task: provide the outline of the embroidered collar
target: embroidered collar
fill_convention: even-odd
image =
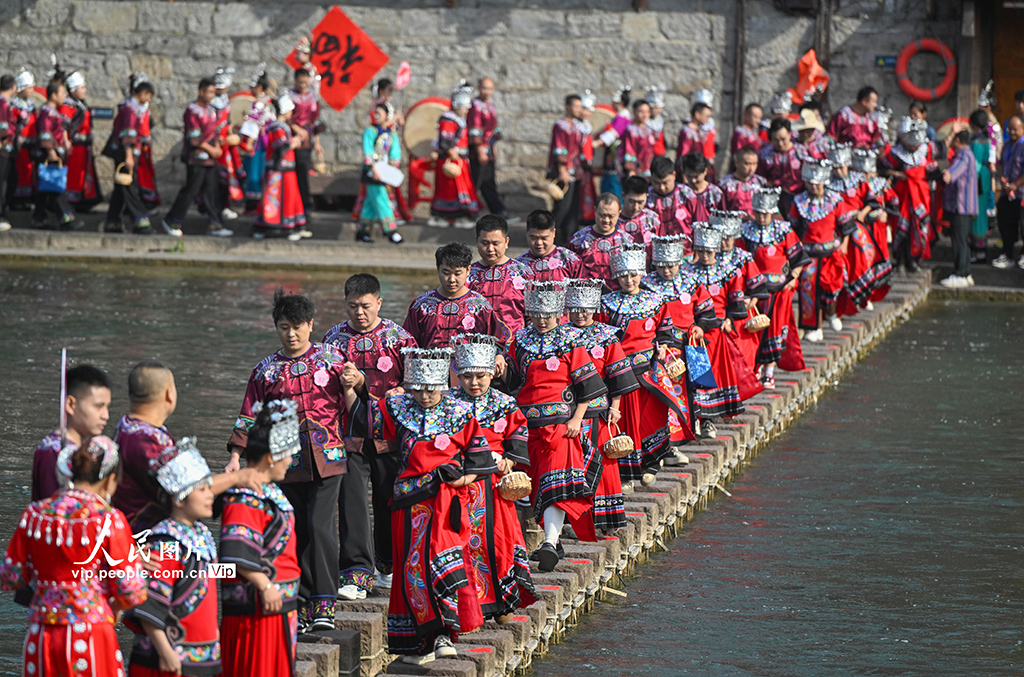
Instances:
[[[440,434],[453,435],[463,428],[468,420],[473,417],[473,411],[470,405],[452,397],[450,392],[446,391],[437,405],[425,409],[408,393],[388,398],[386,404],[389,413],[395,422],[417,437],[425,437],[432,438]]]
[[[903,146],[900,142],[891,147],[892,154],[904,164],[909,167],[918,167],[923,166],[928,162],[929,142],[924,143],[915,150],[911,151]]]
[[[794,200],[794,204],[802,217],[809,222],[819,221],[828,217],[834,211],[836,207],[841,201],[841,197],[833,191],[826,190],[825,195],[821,197],[816,197],[806,192],[801,193],[796,196]]]
[[[453,400],[464,403],[470,407],[474,418],[485,428],[492,428],[496,422],[518,409],[515,398],[492,388],[479,397],[472,397],[467,394],[459,387],[454,387],[447,393]]]
[[[208,562],[216,562],[217,554],[216,543],[210,529],[201,522],[196,522],[192,527],[173,519],[169,518],[162,521],[151,530],[151,535],[166,535],[184,545],[187,550],[182,556],[190,552],[195,554],[199,559]]]
[[[602,298],[602,308],[613,322],[621,327],[626,322],[637,319],[649,318],[659,312],[664,303],[661,295],[649,290],[641,289],[638,294],[630,295],[620,291],[611,292]]]
[[[761,227],[754,221],[745,222],[741,229],[741,235],[750,249],[756,249],[765,246],[774,245],[783,241],[792,228],[788,221],[773,220],[769,225]]]
[[[515,344],[518,351],[526,358],[526,362],[560,356],[571,351],[582,343],[583,337],[581,330],[569,324],[559,325],[550,331],[542,334],[531,324],[518,331],[515,337]]]

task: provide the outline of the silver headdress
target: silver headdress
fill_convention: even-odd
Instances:
[[[816,184],[826,184],[830,182],[833,167],[831,163],[826,160],[817,161],[812,159],[808,159],[803,161],[801,168],[801,179],[807,183]]]
[[[667,90],[667,87],[663,85],[653,85],[648,87],[645,93],[644,98],[652,108],[663,108],[665,104],[665,94]]]
[[[769,108],[771,114],[776,114],[789,115],[792,110],[792,99],[788,92],[781,92],[773,95],[770,101]]]
[[[994,81],[990,79],[985,86],[980,92],[978,97],[977,104],[980,107],[993,107],[996,105],[996,101],[994,89]]]
[[[567,283],[563,281],[526,281],[526,286],[524,292],[525,315],[533,317],[560,317],[564,315],[566,299]]]
[[[871,115],[873,116],[879,128],[882,133],[883,137],[887,137],[890,130],[890,125],[893,114],[892,109],[880,105]]]
[[[18,92],[34,87],[35,83],[35,79],[32,73],[28,69],[24,67],[20,69],[15,78],[15,84]]]
[[[279,462],[289,458],[301,450],[301,440],[299,424],[297,403],[290,399],[268,401],[265,405],[270,409],[271,427],[268,440],[269,451],[273,462]],[[251,408],[252,413],[255,417],[263,408],[263,403],[257,402]]]
[[[286,92],[280,95],[276,100],[276,103],[278,114],[282,115],[294,110],[295,106],[294,102],[290,95]]]
[[[404,357],[404,385],[407,389],[424,390],[439,390],[448,389],[450,382],[450,368],[453,351],[451,347],[422,349],[418,348],[403,348],[402,353]]]
[[[301,53],[303,54],[310,55],[312,51],[309,37],[303,37],[295,48],[297,53]]]
[[[899,121],[897,131],[898,138],[904,145],[917,147],[923,145],[927,140],[927,123],[923,120],[916,120],[904,115]]]
[[[833,165],[840,166],[850,166],[852,158],[852,145],[845,143],[834,143],[828,148],[827,158]]]
[[[604,282],[599,279],[569,279],[565,299],[565,311],[587,311],[594,312],[600,309],[601,299]]]
[[[66,77],[65,82],[66,88],[69,93],[85,85],[86,83],[84,76],[79,71],[75,71]]]
[[[853,171],[868,173],[872,173],[877,172],[877,156],[875,152],[867,149],[856,149],[852,151],[852,156],[850,166]]]
[[[454,365],[457,375],[469,372],[485,372],[493,374],[495,370],[496,357],[499,351],[497,338],[490,335],[480,334],[461,334],[452,338],[451,342],[454,348]]]
[[[197,448],[195,438],[183,437],[175,445],[167,447],[155,458],[150,461],[150,471],[156,475],[157,482],[171,497],[176,502],[181,502],[196,489],[205,484],[212,484],[212,473],[206,461]]]
[[[651,240],[652,250],[652,264],[656,266],[660,265],[667,266],[675,265],[681,263],[685,254],[684,249],[684,236],[680,235],[670,235],[666,236],[652,236]]]
[[[756,212],[773,214],[778,211],[778,204],[781,194],[781,187],[776,187],[772,188],[764,187],[754,191],[752,195],[752,209]]]
[[[259,80],[266,75],[266,62],[262,62],[257,65],[255,69],[251,74],[249,80],[249,88],[255,88],[259,84]]]
[[[694,94],[693,101],[695,103],[702,103],[714,109],[714,100],[715,94],[713,90],[702,87],[696,90]]]
[[[453,88],[451,95],[451,106],[452,110],[463,108],[471,108],[474,89],[468,85],[464,78]]]
[[[584,109],[591,111],[595,110],[596,100],[596,95],[589,89],[585,89],[582,94],[579,95]]]
[[[745,212],[739,211],[724,211],[712,209],[710,215],[709,223],[711,227],[721,232],[725,238],[735,238],[740,235],[744,216],[746,216]]]
[[[150,81],[148,75],[142,71],[136,71],[129,77],[129,91],[134,92],[137,87],[143,83]]]
[[[696,222],[692,224],[693,228],[693,248],[696,250],[705,250],[717,252],[721,250],[723,237],[721,232],[711,227],[708,223],[702,222]]]
[[[612,97],[613,103],[622,103],[625,94],[631,93],[631,85],[621,85],[615,92]]]
[[[212,78],[216,89],[226,89],[230,88],[233,82],[233,76],[235,69],[230,67],[226,68],[220,67],[214,74]]]
[[[87,449],[92,458],[100,462],[100,468],[98,480],[102,480],[111,474],[117,467],[119,459],[119,446],[107,436],[93,436],[89,441]],[[79,445],[72,443],[67,443],[58,454],[56,465],[56,475],[58,482],[61,486],[69,486],[72,481],[73,474],[71,462],[73,454],[79,449]]]
[[[638,243],[630,242],[625,242],[617,248],[611,250],[609,258],[611,277],[616,278],[625,274],[643,274],[647,273],[646,262],[646,250],[644,246]]]

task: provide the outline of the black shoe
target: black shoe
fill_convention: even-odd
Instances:
[[[560,540],[559,540],[555,547],[556,552],[560,561],[565,558],[565,552]]]
[[[363,243],[372,243],[374,242],[369,233],[357,232],[355,236],[355,241]]]
[[[558,554],[554,546],[549,543],[545,542],[535,552],[538,563],[538,567],[541,572],[549,572],[554,570],[559,560]]]
[[[133,234],[138,235],[142,235],[146,236],[155,234],[150,226],[141,226],[133,229]]]
[[[913,274],[919,272],[921,269],[916,261],[911,260],[906,263],[906,270],[908,274]]]
[[[107,222],[104,227],[103,232],[108,233],[125,233],[125,227],[123,223],[111,222]]]
[[[84,225],[81,220],[76,218],[64,223],[60,224],[59,230],[64,231],[71,231],[80,230]]]
[[[334,618],[322,617],[314,618],[308,628],[309,632],[329,631],[336,629]]]

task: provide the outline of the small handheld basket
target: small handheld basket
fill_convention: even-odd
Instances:
[[[232,134],[227,135],[226,139],[225,139],[227,146],[232,147],[237,146],[241,144],[241,137],[237,134],[232,133]]]
[[[559,201],[563,199],[565,195],[567,186],[560,181],[555,180],[549,183],[546,188],[547,192],[555,201]]]
[[[603,445],[602,450],[605,456],[611,460],[616,460],[625,457],[634,451],[634,444],[632,439],[626,434],[621,432],[616,424],[611,424],[610,427],[614,431],[614,435]]]
[[[518,500],[526,497],[530,495],[532,490],[531,482],[529,477],[526,473],[519,471],[513,471],[504,475],[499,482],[498,487],[499,493],[503,499],[510,501]]]
[[[684,360],[678,357],[676,357],[668,362],[665,366],[666,371],[671,379],[677,380],[685,374],[686,370],[686,364]]]
[[[750,316],[745,326],[746,332],[755,333],[762,331],[770,326],[770,318],[759,311],[752,308],[749,312]]]
[[[115,169],[114,180],[115,183],[122,186],[129,186],[132,184],[133,180],[132,172],[129,170],[125,172],[121,172],[122,168],[127,169],[125,163],[119,163]]]
[[[462,172],[462,165],[449,159],[442,164],[442,170],[447,177],[451,178],[456,178],[460,176]]]

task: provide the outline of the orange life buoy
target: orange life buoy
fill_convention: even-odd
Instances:
[[[933,38],[918,39],[906,45],[898,56],[895,69],[898,84],[905,93],[913,99],[923,101],[933,101],[941,98],[949,93],[956,79],[957,73],[956,61],[952,51],[942,42]],[[907,67],[910,59],[922,50],[936,53],[943,58],[946,66],[945,76],[939,86],[931,89],[924,89],[913,84],[907,74]]]

